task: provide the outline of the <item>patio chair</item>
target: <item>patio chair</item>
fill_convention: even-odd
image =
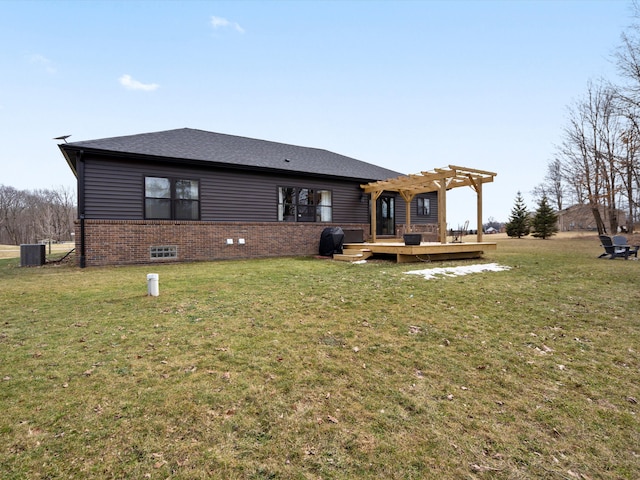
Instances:
[[[469,220],[466,220],[463,227],[458,226],[457,230],[452,229],[450,230],[450,234],[453,238],[452,239],[452,243],[462,243],[463,236],[467,233],[468,233],[468,230]]]
[[[623,258],[627,260],[629,255],[630,247],[629,245],[614,245],[612,240],[610,236],[604,235],[599,235],[602,247],[605,249],[605,252],[601,254],[598,258],[608,257],[612,260],[616,258]]]
[[[626,237],[622,235],[614,235],[613,238],[613,243],[614,247],[619,247],[623,248],[625,247],[629,247],[629,256],[633,255],[638,259],[638,251],[640,248],[638,245],[632,246],[628,243],[628,241]]]

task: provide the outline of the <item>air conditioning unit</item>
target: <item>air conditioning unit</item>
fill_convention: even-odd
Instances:
[[[21,244],[20,247],[20,267],[31,266],[40,266],[44,265],[46,258],[46,250],[44,244]]]

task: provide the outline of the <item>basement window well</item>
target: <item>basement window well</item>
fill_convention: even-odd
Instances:
[[[150,259],[160,259],[177,258],[177,246],[150,246]]]

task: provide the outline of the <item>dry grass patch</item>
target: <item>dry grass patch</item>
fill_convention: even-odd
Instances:
[[[637,282],[640,262],[599,260],[599,241],[591,238],[499,239],[499,249],[484,260],[510,266],[512,270],[430,280],[403,273],[417,266],[378,262],[361,265],[311,259],[284,259],[78,270],[69,266],[20,269],[0,261],[0,309],[4,312],[0,332],[0,437],[0,467],[4,478],[84,478],[88,477],[297,479],[352,478],[640,478],[638,405],[640,368]],[[146,272],[160,273],[160,298],[146,297]],[[445,262],[436,266],[464,265],[469,262]]]

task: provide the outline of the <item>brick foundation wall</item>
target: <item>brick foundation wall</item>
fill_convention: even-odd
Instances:
[[[198,222],[127,220],[85,220],[85,252],[86,266],[94,266],[198,261],[283,256],[294,256],[317,255],[321,233],[324,228],[332,226],[339,226],[344,229],[362,229],[368,241],[369,224],[274,223],[270,222],[249,223],[231,222]],[[150,250],[151,246],[177,246],[177,259],[150,259]],[[81,234],[79,221],[76,225],[76,250],[79,258]],[[233,245],[226,245],[227,239],[233,239]],[[244,246],[238,243],[242,237],[245,241]]]

